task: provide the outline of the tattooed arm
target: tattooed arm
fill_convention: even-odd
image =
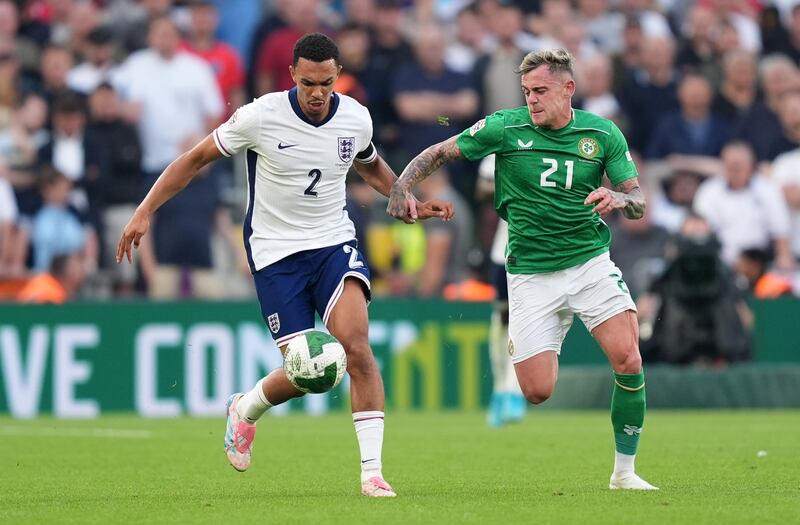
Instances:
[[[412,222],[418,218],[416,203],[412,190],[414,184],[426,178],[444,164],[464,157],[456,142],[458,136],[454,136],[446,140],[429,147],[410,161],[390,190],[390,199],[387,208],[387,213],[395,218]]]
[[[591,192],[585,200],[585,204],[595,204],[592,211],[605,215],[616,209],[621,209],[626,218],[633,219],[638,219],[644,216],[646,206],[645,197],[639,185],[637,177],[633,177],[615,186],[615,192],[604,187],[599,188]]]

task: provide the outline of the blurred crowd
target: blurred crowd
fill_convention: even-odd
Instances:
[[[374,121],[374,142],[397,172],[426,147],[463,130],[485,114],[524,103],[514,69],[527,51],[563,46],[577,58],[575,106],[614,120],[627,136],[649,203],[646,219],[631,222],[618,215],[608,219],[615,234],[611,252],[639,304],[644,321],[669,318],[672,325],[652,325],[652,334],[679,332],[686,310],[730,310],[728,322],[747,328],[746,298],[792,295],[799,291],[800,221],[800,6],[789,0],[338,0],[328,3],[317,0],[0,0],[0,300],[51,301],[132,297],[212,299],[246,297],[252,294],[241,234],[246,188],[240,159],[215,164],[158,213],[133,265],[114,263],[118,236],[137,204],[168,163],[219,125],[241,104],[264,93],[293,87],[289,72],[294,42],[306,32],[323,31],[337,40],[344,69],[335,89],[368,105]],[[489,253],[497,223],[490,196],[478,187],[479,164],[463,162],[438,172],[419,185],[420,197],[452,200],[457,214],[453,222],[428,221],[410,226],[393,222],[384,214],[385,200],[356,176],[349,178],[347,208],[372,271],[376,295],[490,300]]]

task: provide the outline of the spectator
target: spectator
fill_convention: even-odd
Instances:
[[[773,251],[778,269],[793,270],[794,264],[789,242],[789,215],[785,200],[778,187],[772,181],[754,173],[755,161],[751,147],[747,143],[733,142],[725,146],[721,155],[723,166],[722,176],[712,177],[701,185],[694,200],[694,210],[707,221],[720,240],[722,247],[721,255],[724,262],[732,267],[742,249],[755,248]]]
[[[624,45],[622,37],[626,21],[623,14],[609,10],[609,0],[579,0],[577,2],[580,19],[587,31],[589,38],[596,43],[600,50],[609,55],[620,53]]]
[[[767,160],[772,160],[781,154],[792,150],[796,148],[800,145],[800,91],[790,91],[783,95],[780,101],[778,114],[780,123],[780,127],[778,131],[779,136],[771,143]]]
[[[213,3],[207,0],[193,2],[191,9],[191,21],[188,40],[182,45],[184,49],[206,61],[213,69],[221,94],[226,105],[225,118],[229,117],[237,108],[246,102],[245,93],[245,74],[240,56],[234,48],[218,40],[215,35],[219,24],[218,13]]]
[[[79,292],[85,276],[85,272],[81,252],[75,251],[54,256],[50,264],[49,271],[38,275],[31,279],[20,291],[17,298],[20,303],[42,303],[61,304],[70,300]]]
[[[394,106],[391,92],[393,77],[396,71],[412,58],[412,50],[402,33],[401,28],[403,21],[402,2],[398,0],[378,0],[374,21],[371,27],[370,65],[375,81],[365,84],[377,141],[386,151],[391,164],[399,164],[402,160],[394,162],[400,136],[399,118]]]
[[[529,17],[526,31],[538,37],[542,40],[541,45],[545,48],[551,48],[560,47],[560,30],[573,19],[577,16],[568,0],[543,0],[539,3],[541,7],[538,16],[533,16]]]
[[[762,52],[766,55],[780,53],[791,57],[791,45],[788,32],[781,21],[779,9],[773,5],[768,5],[761,11],[759,24],[761,30],[763,47]]]
[[[620,126],[623,117],[620,103],[612,91],[612,63],[608,56],[600,53],[579,63],[577,73],[580,77],[579,84],[581,88],[580,97],[576,104],[581,109],[612,120]]]
[[[76,52],[83,53],[86,46],[88,35],[92,33],[99,25],[100,19],[100,13],[94,2],[80,1],[73,4],[69,11],[67,31],[64,36],[64,40],[53,39],[52,42],[64,45]]]
[[[15,245],[16,227],[18,216],[16,201],[11,185],[4,177],[4,173],[0,170],[0,279],[18,273],[18,269],[15,264],[15,259],[12,251]]]
[[[800,73],[795,63],[787,57],[783,55],[771,55],[763,58],[760,63],[761,86],[767,106],[775,113],[779,113],[781,99],[786,93],[796,90],[800,87]]]
[[[70,91],[67,85],[67,75],[74,65],[74,60],[72,54],[68,48],[51,45],[43,51],[40,70],[41,80],[41,84],[39,88],[39,93],[44,97],[48,104],[48,108],[52,109],[55,100],[66,94]]]
[[[72,90],[87,96],[100,84],[111,80],[117,69],[113,60],[114,47],[113,36],[108,28],[97,28],[88,34],[83,49],[84,61],[70,70],[67,76],[67,86]]]
[[[763,58],[759,64],[759,70],[762,92],[764,96],[763,102],[756,102],[747,112],[742,115],[733,132],[735,138],[750,143],[753,147],[758,161],[771,161],[780,152],[791,149],[791,145],[787,145],[782,136],[780,121],[778,117],[780,100],[784,94],[794,89],[800,76],[795,65],[786,57],[778,55]]]
[[[740,50],[728,53],[723,57],[722,70],[722,81],[718,92],[712,104],[712,111],[727,121],[730,126],[736,129],[741,121],[753,118],[749,115],[755,112],[765,112],[769,110],[758,100],[757,83],[757,61],[755,55],[746,51]]]
[[[800,261],[800,147],[777,156],[772,166],[771,177],[782,189],[785,198],[791,213],[791,241],[793,254],[796,260]]]
[[[657,276],[663,272],[665,264],[664,260],[666,252],[666,248],[670,235],[665,229],[652,222],[651,213],[647,212],[641,219],[633,220],[620,215],[610,224],[612,232],[611,254],[615,262],[620,269],[631,294],[635,298],[641,296],[649,287]]]
[[[800,62],[800,4],[795,4],[792,8],[791,15],[788,27],[789,29],[787,47],[779,51],[793,59],[796,63]]]
[[[47,107],[43,98],[33,93],[29,93],[22,97],[5,123],[0,123],[0,159],[11,171],[20,171],[28,169],[35,164],[38,149],[49,140],[49,133],[44,129],[48,119]]]
[[[220,17],[220,21],[217,36],[223,41],[232,46],[245,63],[249,64],[251,59],[250,54],[251,41],[259,23],[263,7],[263,2],[259,0],[212,0]]]
[[[130,56],[122,66],[114,85],[130,106],[128,111],[137,121],[143,153],[142,165],[146,174],[144,186],[148,187],[168,164],[181,153],[194,145],[218,123],[223,113],[223,105],[217,85],[210,67],[201,59],[179,51],[179,36],[175,24],[167,17],[160,17],[152,21],[148,35],[149,47]]]
[[[367,62],[369,54],[369,36],[365,27],[349,24],[339,30],[336,40],[339,50],[342,68],[334,88],[336,92],[350,96],[366,106],[368,104],[367,93],[361,79],[371,80]]]
[[[287,27],[278,29],[268,36],[260,48],[255,69],[255,80],[256,96],[271,92],[291,89],[295,85],[288,68],[293,62],[293,48],[296,41],[305,34],[319,31],[322,25],[319,17],[320,7],[319,0],[293,0],[286,7],[285,12]]]
[[[715,41],[715,45],[716,55],[721,57],[732,51],[743,50],[751,52],[756,52],[745,47],[742,43],[740,34],[729,18],[723,17],[720,21],[718,35]],[[719,77],[718,64],[709,64],[715,79]]]
[[[33,72],[37,71],[40,58],[40,51],[36,43],[32,40],[19,32],[20,27],[19,22],[19,10],[16,3],[10,0],[0,0],[0,42],[10,44],[8,50],[4,51],[16,57],[22,69],[28,72]],[[0,73],[0,78],[4,75]]]
[[[399,67],[394,78],[392,91],[395,106],[401,121],[400,146],[406,161],[430,145],[448,138],[451,132],[443,123],[458,129],[468,128],[468,122],[476,114],[478,107],[478,98],[469,77],[455,73],[447,68],[443,60],[445,42],[441,27],[430,25],[419,29],[416,38],[414,50],[415,62]],[[440,116],[448,120],[443,121]]]
[[[654,9],[654,3],[650,0],[621,0],[619,7],[620,10],[625,16],[637,18],[646,38],[671,38],[672,34],[668,23],[664,15]]]
[[[263,45],[267,39],[273,32],[286,27],[288,18],[287,11],[293,0],[276,0],[271,4],[271,9],[264,13],[253,33],[252,38],[249,43],[249,47],[247,55],[247,83],[248,99],[256,98],[262,94],[257,91],[256,86],[257,75],[256,74],[257,67]]]
[[[138,2],[140,9],[137,9],[134,16],[127,16],[122,18],[123,22],[114,34],[121,35],[121,39],[124,49],[129,53],[134,53],[145,48],[149,45],[149,31],[154,21],[163,17],[169,17],[172,9],[173,0],[142,0]]]
[[[562,47],[569,51],[576,58],[578,64],[583,60],[589,59],[598,54],[597,48],[592,41],[588,39],[585,29],[578,21],[571,20],[562,26],[559,32],[559,41]]]
[[[475,67],[475,76],[478,80],[478,86],[481,97],[482,113],[489,114],[504,108],[516,107],[524,104],[524,99],[521,94],[518,77],[515,71],[527,51],[519,46],[523,23],[522,13],[520,9],[512,4],[498,6],[491,23],[496,40],[494,49],[480,58]]]
[[[445,54],[445,62],[450,69],[459,73],[468,74],[472,71],[480,57],[488,50],[490,38],[488,32],[478,14],[474,4],[470,4],[459,12],[456,18],[455,38],[447,47]],[[513,3],[504,5],[513,7]],[[519,26],[522,23],[520,19]]]
[[[217,229],[228,239],[226,234],[225,211],[221,207],[218,179],[212,169],[196,177],[189,186],[161,207],[155,217],[152,227],[152,253],[142,257],[152,257],[150,261],[142,261],[144,273],[148,284],[148,294],[151,299],[168,300],[189,297],[207,299],[219,299],[223,292],[220,282],[214,274],[211,243],[213,232]]]
[[[614,55],[612,59],[613,67],[613,91],[619,95],[623,94],[630,73],[641,68],[643,63],[644,34],[637,18],[633,17],[626,17],[622,33],[622,39],[623,45],[622,50]]]
[[[44,165],[50,165],[70,180],[75,188],[69,201],[82,215],[87,217],[97,232],[102,230],[102,204],[100,196],[104,182],[104,175],[109,171],[107,153],[95,137],[86,133],[86,115],[83,101],[78,95],[67,93],[55,101],[52,120],[53,129],[50,141],[42,146],[38,153],[39,162]]]
[[[105,83],[97,87],[89,98],[90,122],[85,133],[107,157],[107,171],[102,177],[104,182],[100,188],[99,199],[103,205],[101,238],[105,265],[111,270],[113,277],[113,284],[118,295],[130,295],[133,291],[136,278],[136,266],[114,264],[118,238],[136,206],[141,173],[141,149],[136,128],[122,118],[121,103],[116,92],[110,84]]]
[[[48,118],[47,107],[43,98],[33,93],[29,93],[23,98],[19,107],[15,110],[7,127],[0,129],[0,158],[4,164],[5,176],[12,186],[20,220],[20,226],[26,226],[41,205],[41,198],[38,186],[38,174],[36,169],[38,149],[49,140],[49,133],[44,129]],[[10,254],[13,260],[11,265],[17,273],[21,273],[26,264],[28,240],[27,228],[19,228]]]
[[[648,146],[646,153],[649,159],[661,159],[673,154],[713,157],[718,156],[728,136],[726,125],[723,120],[711,112],[711,106],[713,93],[711,85],[704,77],[697,75],[687,75],[681,81],[678,88],[680,111],[666,116],[658,123]]]
[[[423,221],[426,237],[425,262],[419,274],[417,289],[417,294],[422,297],[441,296],[443,289],[449,284],[461,282],[468,278],[467,264],[473,229],[472,217],[469,206],[461,195],[450,185],[447,172],[439,170],[418,184],[422,200],[441,199],[452,202],[455,215],[451,221]]]
[[[644,41],[642,49],[642,68],[635,70],[630,75],[622,94],[623,108],[630,123],[628,138],[631,149],[642,152],[650,140],[652,132],[662,117],[679,109],[677,98],[678,75],[674,65],[675,45],[671,38],[649,38]]]
[[[663,228],[671,234],[677,234],[692,208],[692,204],[698,189],[703,179],[702,175],[693,171],[681,170],[676,170],[662,181],[663,191],[659,192],[648,204],[647,213],[652,216],[653,223]]]
[[[715,85],[719,79],[719,62],[716,52],[716,40],[720,28],[719,21],[715,12],[709,8],[696,4],[690,8],[687,16],[685,36],[679,46],[676,62],[681,70],[703,75],[710,79]]]
[[[40,272],[47,271],[55,256],[76,252],[83,252],[85,264],[95,267],[97,259],[97,243],[94,230],[87,224],[83,224],[77,211],[68,205],[73,184],[70,179],[54,169],[45,167],[43,171],[41,182],[43,205],[33,219],[31,234],[31,244],[33,248],[33,269]]]
[[[764,250],[754,249],[745,249],[740,254],[735,267],[736,272],[746,283],[749,294],[758,299],[772,299],[793,294],[793,289],[791,281],[785,277],[769,270],[769,255]]]
[[[741,48],[754,53],[761,52],[761,36],[760,29],[755,20],[755,13],[749,6],[747,2],[724,0],[701,0],[699,4],[714,9],[719,17],[727,22],[735,31],[737,39],[741,44]]]
[[[374,18],[375,14],[375,0],[344,0],[343,5],[347,23],[348,23],[367,28]]]

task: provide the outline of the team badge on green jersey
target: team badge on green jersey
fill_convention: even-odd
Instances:
[[[599,146],[596,140],[592,138],[582,138],[578,143],[578,151],[581,156],[585,157],[590,159],[595,157],[599,151]]]

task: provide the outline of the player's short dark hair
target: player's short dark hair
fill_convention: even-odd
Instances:
[[[293,66],[297,66],[299,59],[302,58],[315,62],[322,62],[333,59],[338,66],[339,62],[339,51],[335,42],[329,37],[320,33],[311,33],[303,36],[295,44],[293,52]]]

